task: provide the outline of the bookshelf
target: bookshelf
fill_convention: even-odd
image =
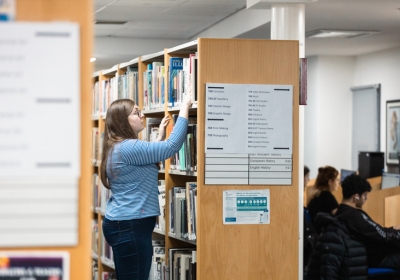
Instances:
[[[153,54],[146,55],[137,59],[139,76],[139,92],[143,92],[143,73],[149,64],[155,61],[163,62],[167,70],[171,56],[188,58],[190,54],[198,53],[197,84],[198,102],[189,112],[189,116],[197,116],[197,171],[186,171],[170,170],[170,160],[165,161],[165,172],[160,172],[159,178],[165,180],[166,194],[174,186],[181,186],[188,182],[197,182],[197,240],[193,241],[175,237],[168,232],[164,234],[155,229],[154,235],[165,240],[166,253],[171,248],[197,248],[197,279],[297,279],[300,272],[298,268],[299,226],[298,156],[299,152],[298,138],[299,130],[297,119],[299,112],[299,53],[297,41],[230,39],[208,39],[202,38]],[[205,95],[206,83],[251,84],[274,84],[293,85],[293,127],[292,184],[283,186],[267,185],[205,185]],[[271,223],[267,225],[222,225],[222,191],[227,190],[260,190],[269,188],[270,194]],[[163,108],[144,110],[146,117],[170,115],[178,113],[179,107],[168,107],[166,102]],[[169,225],[169,207],[166,207],[166,225]],[[143,98],[139,94],[139,108],[143,107]],[[166,195],[166,205],[170,204],[170,197]],[[165,93],[168,94],[168,81],[165,85]],[[166,264],[170,263],[166,254]],[[123,68],[124,63],[118,67]]]

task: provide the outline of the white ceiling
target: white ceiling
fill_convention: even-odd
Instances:
[[[246,0],[95,0],[94,17],[95,21],[122,21],[127,23],[121,24],[95,24],[94,31],[96,37],[94,55],[97,59],[95,70],[109,68],[118,63],[125,62],[142,55],[160,51],[167,47],[172,47],[199,37],[228,37],[270,39],[270,10],[262,10],[252,11],[246,9]],[[348,39],[342,38],[320,38],[306,39],[305,46],[305,53],[307,57],[315,55],[358,55],[396,47],[400,45],[400,0],[318,0],[305,6],[305,32],[317,29],[370,30],[381,31],[377,34],[361,37]]]

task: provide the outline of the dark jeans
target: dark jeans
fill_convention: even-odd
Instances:
[[[119,280],[148,280],[150,270],[152,261],[153,248],[152,247],[152,233],[155,227],[156,217],[148,217],[148,218],[119,221],[112,221],[106,218],[104,218],[102,226],[104,236],[107,242],[112,248],[114,257],[114,261],[117,278]]]

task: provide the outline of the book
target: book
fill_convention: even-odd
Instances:
[[[168,102],[168,106],[170,107],[174,107],[177,100],[177,96],[178,80],[178,76],[179,70],[183,70],[183,58],[177,57],[171,57],[169,63],[169,83]]]
[[[165,205],[166,197],[165,186],[165,182],[164,180],[160,180],[158,181],[163,181],[159,186],[159,201],[160,213],[161,213],[158,219],[158,222],[159,230],[165,233]]]
[[[189,92],[192,93],[192,102],[193,104],[197,104],[197,62],[198,60],[197,53],[195,54],[190,54],[189,60],[190,58],[189,75]]]
[[[181,193],[185,192],[185,188],[187,187],[181,186],[175,186],[169,191],[170,205],[170,212],[169,210],[170,216],[170,228],[169,232],[174,236],[176,236],[175,225],[176,221],[175,220],[176,216],[175,209],[175,197],[177,193]]]
[[[190,240],[196,240],[195,227],[194,222],[195,224],[195,220],[194,218],[195,214],[194,201],[194,192],[197,188],[197,182],[186,182],[186,200],[187,206],[186,204],[187,214],[187,238]]]
[[[160,66],[161,67],[163,67],[163,62],[153,62],[152,65],[151,79],[152,81],[152,101],[151,108],[158,108],[160,107],[159,94],[160,87],[159,84],[159,72],[161,72]]]
[[[174,230],[175,236],[180,238],[181,236],[182,225],[181,220],[183,219],[182,214],[182,205],[181,200],[183,200],[185,199],[185,195],[184,190],[183,191],[175,194],[174,199],[175,203],[174,204]]]

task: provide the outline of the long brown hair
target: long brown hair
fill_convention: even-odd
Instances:
[[[318,173],[312,192],[308,198],[307,199],[307,205],[311,200],[311,199],[317,196],[322,192],[320,191],[326,191],[326,190],[330,191],[329,185],[329,181],[331,180],[335,180],[337,177],[339,173],[334,167],[330,166],[324,166],[326,167],[321,167],[318,169]]]
[[[128,121],[128,117],[133,111],[135,106],[135,102],[129,99],[120,99],[111,103],[107,111],[105,122],[105,128],[102,151],[102,156],[100,168],[100,177],[102,182],[105,187],[109,189],[110,187],[107,176],[106,171],[108,156],[112,150],[115,144],[122,141],[126,139],[136,139],[138,138],[132,129]]]

